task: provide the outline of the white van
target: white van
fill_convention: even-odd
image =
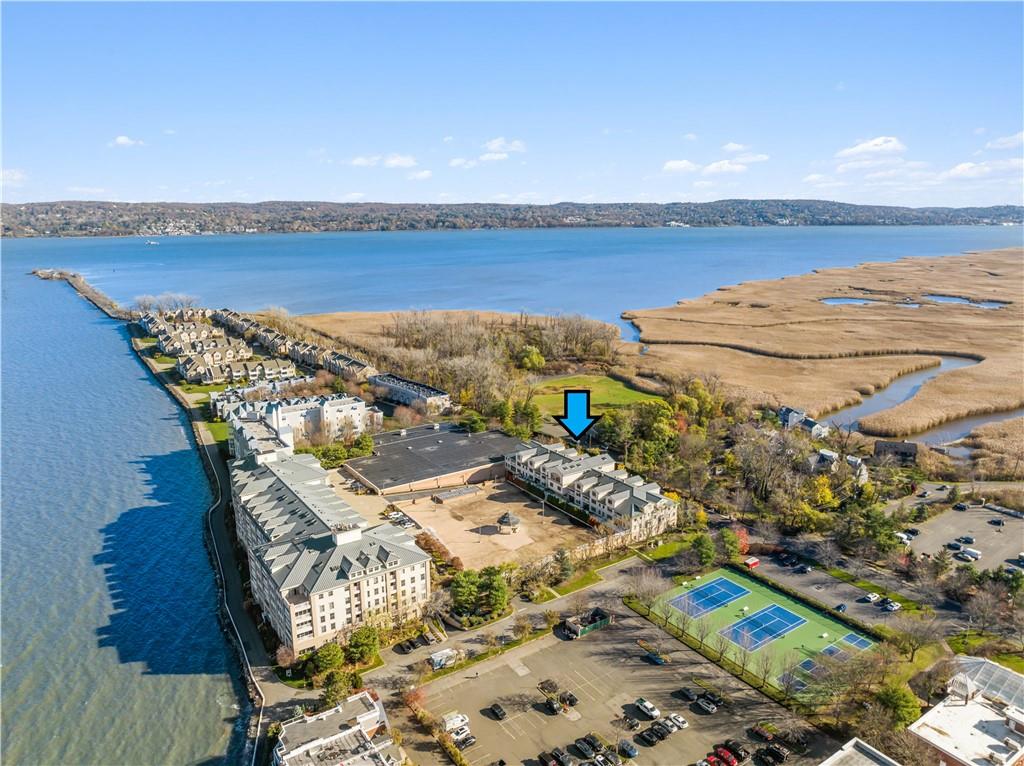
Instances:
[[[980,560],[982,556],[981,552],[979,550],[971,548],[963,548],[962,553],[971,558],[975,560]]]
[[[896,532],[895,537],[901,541],[905,545],[909,545],[911,539],[910,536],[902,532]]]

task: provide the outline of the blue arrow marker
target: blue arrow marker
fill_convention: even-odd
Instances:
[[[602,416],[592,416],[590,410],[590,390],[564,390],[564,416],[554,416],[554,420],[565,429],[572,438],[579,440]]]

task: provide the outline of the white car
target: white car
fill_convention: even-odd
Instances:
[[[880,600],[881,597],[878,593],[870,592],[865,596],[865,600],[869,603],[874,603]]]
[[[656,706],[644,698],[638,698],[634,704],[647,716],[652,719],[656,719],[660,717],[660,712]]]
[[[679,728],[667,715],[665,718],[660,719],[660,723],[672,733],[676,732]]]
[[[676,726],[679,730],[683,729],[688,728],[688,723],[685,718],[680,715],[676,713],[671,713],[668,717]]]
[[[901,609],[901,604],[897,602],[893,601],[888,604],[884,607],[886,611],[893,612],[897,611]]]
[[[717,706],[713,703],[701,696],[696,702],[697,705],[708,713],[711,714],[717,712]]]

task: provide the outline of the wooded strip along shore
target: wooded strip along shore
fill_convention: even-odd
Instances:
[[[94,201],[58,201],[0,205],[3,237],[159,236],[205,234],[529,228],[787,226],[874,225],[990,225],[1024,223],[1024,207],[1009,205],[963,208],[917,208],[850,204],[819,200],[755,200],[735,199],[701,203],[563,203],[542,205],[476,203],[456,204],[407,204],[268,201],[256,203],[118,203]]]

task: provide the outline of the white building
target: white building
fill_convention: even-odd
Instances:
[[[303,397],[270,400],[219,402],[217,415],[223,419],[262,420],[277,432],[289,428],[295,435],[308,441],[319,435],[328,441],[335,441],[378,430],[383,424],[383,413],[375,407],[370,407],[361,398],[343,394],[325,396]]]
[[[551,493],[588,516],[593,524],[605,524],[629,533],[633,540],[642,540],[662,533],[677,522],[678,504],[663,495],[659,485],[617,468],[614,460],[607,454],[588,456],[561,445],[545,445],[531,441],[525,449],[505,456],[505,463],[508,474]]]
[[[309,454],[292,455],[281,450],[234,461],[231,468],[231,487],[237,534],[247,552],[253,596],[281,641],[297,653],[337,640],[364,623],[402,622],[419,616],[430,592],[430,558],[406,532],[388,524],[367,528],[369,523],[335,494],[317,460]]]
[[[947,686],[948,697],[933,707],[907,728],[910,732],[932,749],[933,758],[919,766],[979,766],[984,763],[999,766],[1024,766],[1024,676],[986,659],[962,656],[957,658],[958,670]]]
[[[784,428],[788,429],[799,428],[808,432],[814,439],[822,439],[828,436],[831,430],[830,426],[807,416],[806,412],[789,407],[783,407],[778,410],[778,416]]]
[[[840,466],[839,454],[834,451],[826,449],[821,449],[807,459],[812,473],[836,473]],[[851,455],[847,455],[845,461],[849,468],[851,476],[858,485],[866,483],[869,477],[867,466],[861,458]]]
[[[901,766],[901,764],[860,739],[855,737],[849,741],[838,751],[820,763],[819,766]]]
[[[426,412],[435,414],[445,412],[451,408],[451,400],[449,394],[439,389],[388,373],[389,374],[371,375],[368,379],[370,384],[384,391],[384,398],[395,403],[411,406],[421,405]]]
[[[388,717],[378,696],[373,690],[363,690],[351,696],[338,706],[311,716],[302,716],[283,723],[273,755],[275,766],[397,766],[403,761],[391,735]]]

